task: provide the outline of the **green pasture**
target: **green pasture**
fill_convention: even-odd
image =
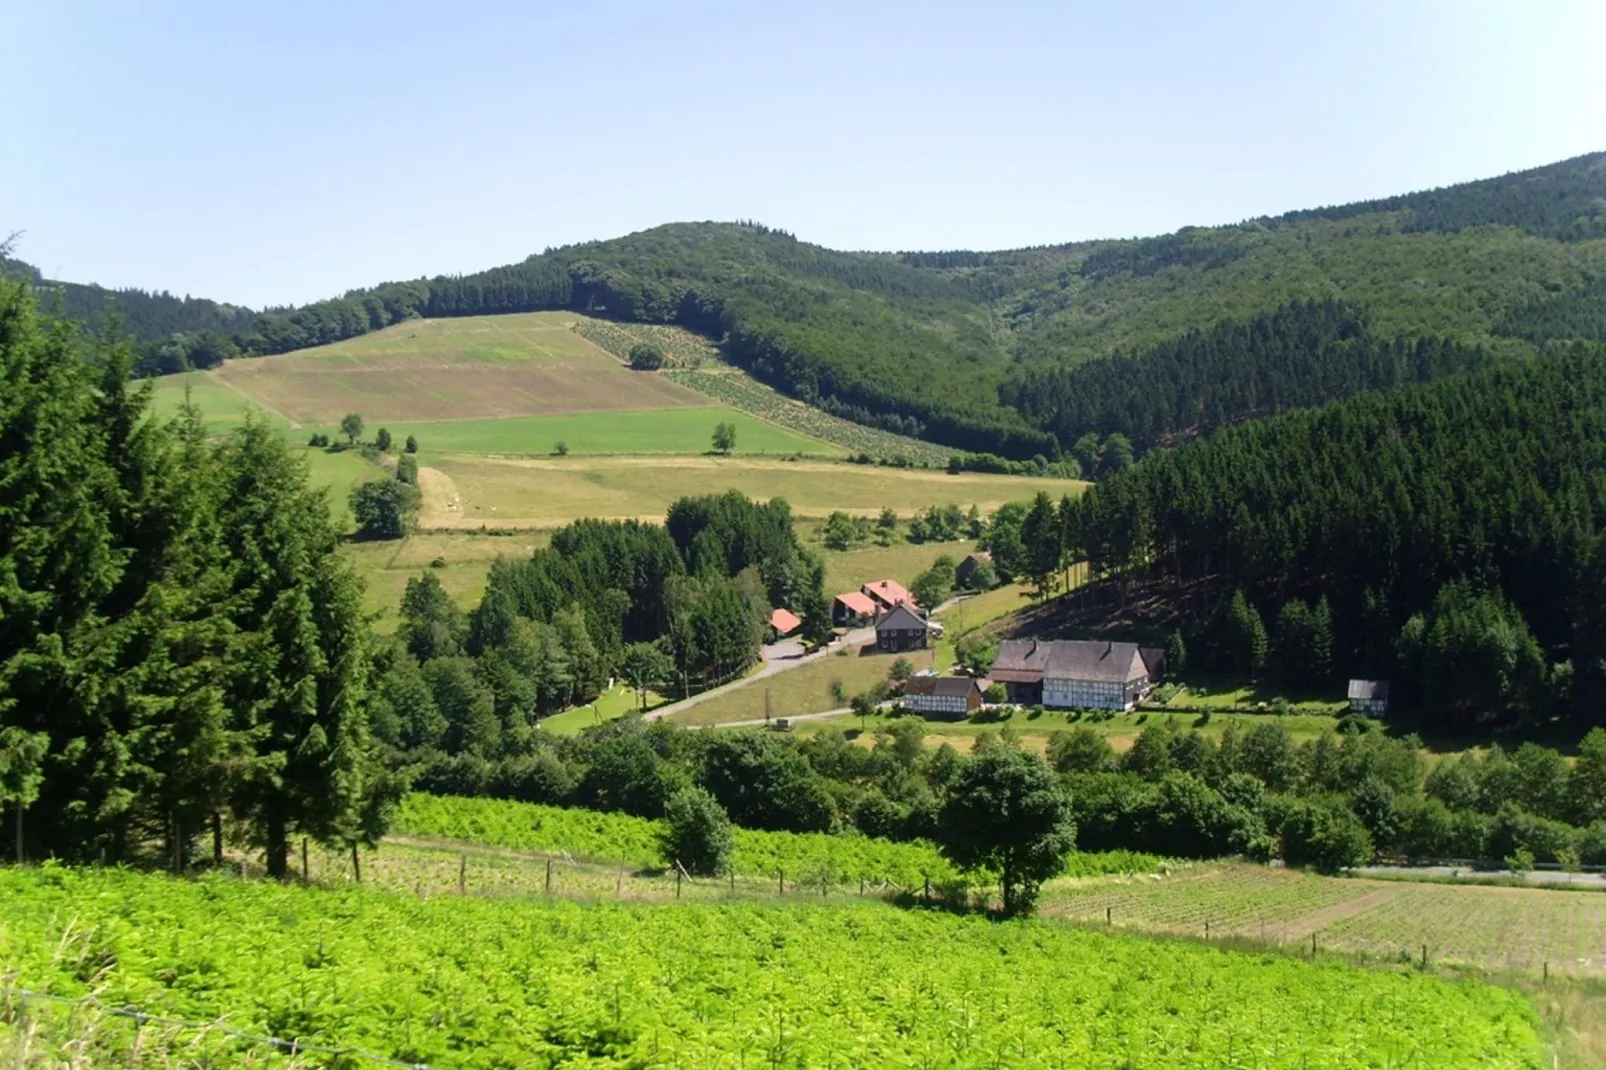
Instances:
[[[555,454],[559,442],[566,444],[571,455],[689,454],[711,453],[713,428],[722,421],[735,424],[737,431],[735,454],[836,456],[842,453],[837,447],[789,432],[727,407],[703,407],[439,421],[384,421],[368,418],[368,436],[382,423],[399,443],[411,434],[417,438],[426,463],[442,454],[478,454],[545,457]],[[317,430],[339,438],[339,427],[308,427],[308,433]]]

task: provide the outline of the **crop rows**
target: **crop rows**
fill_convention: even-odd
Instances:
[[[1054,889],[1043,909],[1053,915],[1155,931],[1203,935],[1208,924],[1211,933],[1280,939],[1294,920],[1355,897],[1359,894],[1352,883],[1315,878],[1297,871],[1251,866],[1204,867],[1164,879],[1138,878],[1130,881]]]
[[[1414,959],[1424,946],[1431,958],[1470,963],[1489,968],[1599,975],[1606,967],[1606,896],[1590,892],[1419,885],[1398,889],[1399,895],[1323,929],[1318,938],[1333,945],[1352,948],[1387,958]]]
[[[1326,1070],[1355,1067],[1539,1067],[1542,1048],[1533,1009],[1516,993],[1409,971],[1376,971],[1055,927],[857,903],[832,907],[743,903],[650,907],[551,900],[427,899],[356,889],[312,889],[216,876],[190,881],[107,869],[72,869],[0,870],[0,959],[16,984],[70,998],[97,991],[105,1002],[192,1021],[225,1020],[242,1031],[334,1046],[356,1045],[385,1057],[436,1067],[1088,1067],[1254,1067]]]
[[[1590,892],[1343,879],[1248,865],[1206,866],[1171,877],[1050,886],[1043,907],[1044,914],[1127,929],[1305,945],[1313,936],[1319,949],[1351,952],[1388,961],[1417,961],[1425,949],[1430,960],[1456,962],[1484,968],[1600,975],[1606,968],[1606,895]]]
[[[415,792],[404,800],[393,827],[395,834],[566,856],[570,859],[650,869],[664,865],[659,843],[663,823],[623,814],[537,805],[505,800],[435,796]],[[814,887],[832,883],[923,891],[927,880],[938,890],[962,883],[951,865],[932,844],[923,841],[899,842],[861,836],[734,829],[733,869],[739,876],[769,880],[783,877],[795,885]],[[1067,857],[1065,875],[1079,877],[1154,872],[1165,861],[1139,852],[1117,851],[1104,853],[1079,852]]]
[[[890,460],[900,456],[915,464],[936,467],[945,467],[953,451],[918,440],[857,424],[787,398],[738,372],[672,371],[665,374],[676,383],[742,411],[783,427],[839,446],[855,454],[867,454],[873,458]]]
[[[724,362],[716,345],[699,335],[681,328],[665,325],[627,323],[583,317],[576,322],[575,329],[577,334],[622,360],[628,360],[631,348],[638,344],[654,345],[664,354],[667,366],[687,369]]]

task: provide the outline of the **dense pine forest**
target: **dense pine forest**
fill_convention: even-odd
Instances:
[[[65,313],[82,321],[100,321],[108,297],[139,344],[139,367],[148,374],[210,366],[231,356],[274,354],[366,333],[406,319],[569,308],[640,321],[679,324],[722,341],[730,358],[782,390],[844,417],[964,450],[1014,458],[1053,457],[1089,432],[1119,432],[1143,444],[1204,424],[1325,401],[1361,389],[1400,385],[1467,367],[1489,355],[1521,357],[1554,344],[1601,336],[1600,281],[1606,274],[1606,154],[1595,154],[1516,174],[1431,191],[1131,241],[1096,242],[1009,251],[882,254],[833,252],[760,224],[673,224],[616,239],[552,249],[518,264],[473,274],[390,283],[300,308],[254,312],[205,301],[67,285],[61,290]],[[1254,387],[1223,387],[1223,352],[1269,328],[1278,340],[1255,348]],[[1082,379],[1067,370],[1086,361],[1112,362]],[[1134,409],[1130,386],[1163,395]],[[1323,327],[1308,317],[1337,317]]]
[[[1464,725],[1511,716],[1544,719],[1554,712],[1598,718],[1606,679],[1606,554],[1602,542],[1606,500],[1606,350],[1581,343],[1527,362],[1503,364],[1390,394],[1368,392],[1325,406],[1235,426],[1173,450],[1157,451],[1092,488],[1067,521],[1068,538],[1099,573],[1127,581],[1146,577],[1172,592],[1203,652],[1244,675],[1267,671],[1269,621],[1303,617],[1318,602],[1329,616],[1335,670],[1395,678],[1442,723]]]

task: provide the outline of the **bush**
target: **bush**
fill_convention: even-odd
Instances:
[[[561,440],[556,442],[552,450],[552,454],[558,456],[567,456],[569,453],[569,448],[566,442]]]
[[[308,446],[312,448],[327,448],[330,444],[330,440],[328,434],[316,433],[309,437]]]
[[[1352,811],[1340,803],[1324,800],[1301,801],[1291,807],[1282,826],[1282,857],[1291,866],[1308,866],[1324,873],[1334,873],[1370,862],[1374,854],[1373,842],[1365,827]]]
[[[646,343],[637,343],[630,348],[629,355],[629,364],[633,370],[654,371],[663,367],[666,359],[664,354],[657,346]]]
[[[406,437],[404,448],[406,453],[415,455],[418,449],[418,444],[415,436],[410,434]]]
[[[704,789],[687,786],[672,795],[665,806],[666,825],[661,840],[662,857],[671,868],[678,864],[693,876],[717,876],[729,871],[734,844],[729,818],[713,797]]]

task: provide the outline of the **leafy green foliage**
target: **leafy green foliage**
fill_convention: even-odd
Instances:
[[[1278,1051],[1282,1062],[1322,1070],[1394,1060],[1427,1070],[1475,1065],[1505,1070],[1535,1066],[1544,1051],[1534,1010],[1515,992],[1408,971],[1371,971],[1028,923],[999,926],[984,919],[863,904],[788,907],[738,903],[672,909],[563,901],[433,898],[296,888],[219,879],[179,882],[112,869],[72,871],[0,871],[0,894],[9,906],[0,952],[24,986],[72,997],[92,990],[73,967],[103,947],[115,946],[115,962],[94,983],[103,1000],[193,1020],[227,1019],[236,1028],[332,1047],[356,1045],[399,1061],[437,1066],[550,1065],[717,1065],[745,1048],[780,1066],[911,1064],[952,1058],[959,1044],[987,1066],[1002,1059],[1025,1067],[1125,1060],[1126,1035],[1140,1035],[1146,1056],[1164,1065],[1226,1066]],[[822,1007],[819,994],[837,991],[856,1005],[850,1016]],[[158,929],[171,934],[158,941],[133,936]]]
[[[662,857],[670,867],[680,866],[692,876],[719,876],[729,869],[733,852],[733,839],[729,819],[712,795],[702,789],[687,786],[668,798],[665,810],[665,827],[662,839]]]
[[[1003,911],[1007,916],[1032,912],[1042,883],[1059,873],[1075,842],[1076,832],[1069,803],[1042,759],[1011,747],[999,747],[976,756],[964,767],[942,810],[938,839],[945,854],[963,869],[997,871],[1002,892]]]
[[[360,537],[371,539],[399,539],[406,535],[417,514],[419,495],[416,485],[398,480],[376,479],[359,483],[350,493],[350,504]]]

